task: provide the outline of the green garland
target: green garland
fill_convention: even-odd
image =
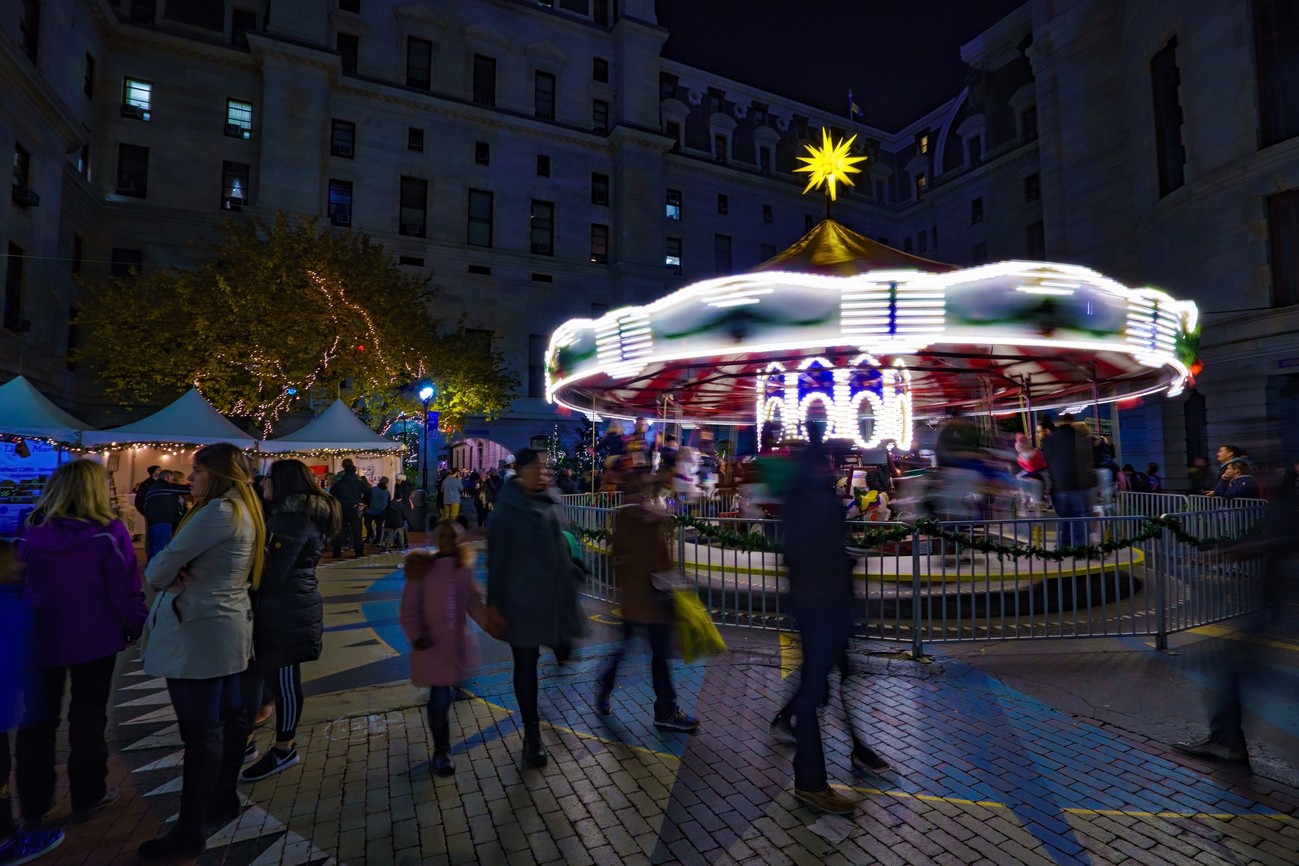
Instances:
[[[1199,549],[1206,549],[1235,540],[1227,537],[1201,539],[1188,533],[1180,521],[1172,517],[1153,517],[1145,519],[1135,533],[1109,539],[1096,544],[1078,545],[1049,549],[1040,545],[1017,542],[1008,545],[989,536],[970,536],[944,528],[938,519],[922,517],[913,523],[870,529],[860,535],[850,534],[845,539],[845,547],[871,549],[912,539],[917,533],[925,537],[949,542],[958,549],[968,549],[1001,557],[1034,558],[1058,562],[1068,558],[1087,559],[1101,558],[1138,543],[1159,537],[1166,531],[1179,541]],[[672,520],[680,529],[693,529],[703,541],[714,542],[720,547],[745,552],[779,553],[782,546],[763,534],[742,534],[691,515],[673,515]],[[586,541],[597,543],[607,542],[611,534],[609,529],[580,528],[572,530]],[[1243,534],[1253,534],[1255,527]]]

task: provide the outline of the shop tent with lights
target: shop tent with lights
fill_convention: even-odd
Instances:
[[[71,456],[62,446],[77,444],[82,433],[90,427],[61,409],[41,393],[21,374],[0,387],[0,536],[12,535],[38,499],[51,472]]]
[[[358,418],[341,398],[303,428],[278,438],[265,441],[259,445],[264,471],[270,460],[286,457],[301,459],[318,474],[337,472],[343,458],[352,457],[360,473],[375,483],[381,477],[395,478],[400,469],[404,445],[379,435]]]

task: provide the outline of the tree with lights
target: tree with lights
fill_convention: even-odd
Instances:
[[[435,384],[438,395],[429,408],[439,413],[439,427],[458,430],[469,416],[493,418],[509,408],[519,383],[489,339],[465,329],[463,319],[451,325],[429,312],[436,295],[425,280],[399,269],[383,246],[361,234],[318,227],[315,220],[292,221],[281,211],[273,222],[228,220],[225,237],[191,269],[169,268],[89,287],[78,322],[88,336],[77,357],[91,364],[110,397],[127,404],[161,402],[192,386],[225,414],[251,418],[263,435],[269,435],[276,420],[299,407],[304,400],[343,397],[373,429],[383,431],[402,414],[418,414],[422,409],[410,383],[426,379]]]

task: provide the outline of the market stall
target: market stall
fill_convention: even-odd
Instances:
[[[74,456],[65,448],[77,446],[83,432],[91,428],[56,405],[42,394],[21,374],[0,387],[0,537],[12,535],[38,499],[48,477],[59,464]]]
[[[320,477],[331,476],[340,470],[342,459],[351,457],[360,473],[373,483],[385,476],[393,480],[401,470],[402,456],[405,449],[404,444],[383,437],[364,424],[342,400],[336,400],[330,407],[302,428],[287,435],[260,443],[259,449],[263,472],[271,460],[281,457],[295,457],[302,460]]]

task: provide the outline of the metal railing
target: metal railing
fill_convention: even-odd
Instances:
[[[1222,541],[1240,538],[1260,527],[1263,508],[1242,506],[1175,514],[1187,534],[1216,542],[1203,546],[1178,539],[1169,529],[1152,529],[1148,516],[1131,515],[1061,519],[1046,518],[949,522],[940,525],[946,537],[935,537],[915,529],[892,543],[848,548],[854,559],[854,635],[909,643],[917,656],[929,642],[1151,635],[1157,648],[1166,648],[1168,634],[1250,612],[1259,607],[1261,570],[1256,560],[1235,561]],[[724,546],[700,537],[693,527],[676,526],[672,543],[684,582],[694,588],[717,623],[754,628],[790,630],[789,579],[779,553]],[[617,585],[606,540],[587,537],[582,546],[590,570],[584,592],[595,598],[616,602]],[[725,533],[761,534],[778,546],[783,542],[783,524],[773,520],[709,517],[708,524]],[[571,505],[566,509],[573,526],[596,531],[612,529],[613,509]],[[1062,537],[1093,548],[1085,556],[1056,558],[1030,554],[1022,548],[1055,551]],[[850,524],[849,531],[858,536],[870,530],[897,528],[903,524],[873,522]],[[1013,551],[982,553],[975,546],[990,543]],[[1103,555],[1094,548],[1102,542],[1116,542]],[[1128,500],[1133,509],[1143,500]]]

